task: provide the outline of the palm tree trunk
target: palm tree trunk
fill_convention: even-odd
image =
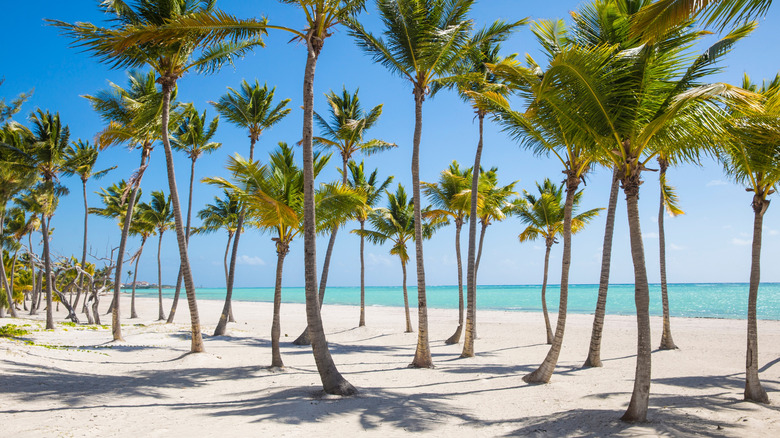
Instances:
[[[194,174],[196,158],[191,160],[191,169],[189,185],[188,205],[186,226],[185,231],[186,241],[188,245],[191,227],[192,203],[192,197],[194,181]],[[177,280],[175,292],[171,310],[169,313],[169,318],[165,323],[172,323],[174,319],[179,299],[182,281],[183,277],[181,267],[177,276]]]
[[[159,235],[157,256],[158,268],[158,321],[166,319],[164,312],[162,298],[162,291],[161,268],[161,260],[160,256],[161,254],[161,250],[162,240],[164,232],[160,229]]]
[[[28,256],[30,265],[31,279],[31,289],[32,289],[29,315],[36,315],[38,308],[38,297],[36,283],[36,278],[35,267],[33,259],[32,250],[32,231],[28,235]]]
[[[661,187],[660,201],[658,217],[659,237],[659,256],[660,274],[662,298],[663,320],[662,336],[659,349],[664,350],[678,349],[674,342],[671,333],[666,270],[665,243],[664,217],[665,215],[665,200],[663,191],[663,187]],[[659,175],[661,180],[663,181],[667,170],[668,164],[664,159],[659,158],[660,171]]]
[[[5,268],[5,264],[2,255],[2,248],[0,248],[0,276],[7,299],[7,302],[11,316],[14,318],[19,318],[15,310],[13,305],[13,301],[11,291],[6,274]],[[4,232],[4,213],[0,213],[0,236],[3,236]],[[10,281],[13,282],[13,277]]]
[[[419,156],[422,128],[422,106],[425,96],[425,90],[415,87],[414,91],[415,101],[415,127],[413,141],[412,171],[415,239],[415,246],[418,292],[418,341],[414,358],[410,366],[416,368],[434,368],[430,349],[428,329],[427,304],[423,250],[422,222],[419,165]]]
[[[277,262],[273,308],[273,315],[271,333],[272,359],[271,368],[284,368],[284,364],[281,357],[280,348],[280,313],[282,293],[282,276],[284,259],[288,251],[286,242],[279,242],[277,249]]]
[[[82,188],[84,203],[85,212],[84,221],[84,231],[81,264],[82,269],[84,269],[86,264],[88,233],[88,204],[86,186],[87,180],[82,178]],[[79,280],[77,293],[75,301],[72,308],[76,309],[83,291],[83,275],[79,274]]]
[[[11,280],[9,289],[11,297],[13,298],[15,290],[14,277],[15,279],[15,271],[17,260],[18,254],[18,250],[16,250],[12,258],[12,261],[10,273],[10,278]],[[12,307],[14,306],[13,300],[9,301],[9,306]],[[26,305],[24,309],[26,311]],[[24,305],[24,298],[23,303]]]
[[[757,298],[760,281],[760,258],[762,239],[763,216],[770,203],[757,193],[753,199],[754,222],[748,304],[747,348],[746,357],[746,379],[744,395],[745,400],[763,403],[769,403],[769,399],[759,380],[758,369],[758,351],[757,308]]]
[[[483,245],[486,229],[489,224],[481,220],[481,227],[477,253],[475,265],[475,284],[476,280],[480,263],[482,253]],[[476,308],[476,303],[475,306]]]
[[[229,276],[229,272],[228,259],[229,254],[233,237],[233,232],[228,231],[228,238],[224,256],[223,259],[224,271],[226,280],[226,284],[227,286]]]
[[[406,264],[402,260],[402,264],[403,282],[402,281],[403,288],[403,293],[405,313],[406,323],[406,333],[412,333],[413,331],[410,317],[410,313],[408,297],[407,288],[407,273]]]
[[[165,153],[169,187],[174,213],[175,226],[188,304],[191,320],[191,352],[204,352],[204,347],[200,327],[199,317],[194,284],[187,251],[187,238],[182,217],[174,170],[173,156],[170,144],[168,130],[171,91],[175,85],[176,77],[162,77],[157,81],[162,83],[163,98],[162,119],[162,137]]]
[[[600,351],[604,320],[610,272],[612,245],[616,209],[620,182],[618,177],[619,175],[617,166],[613,170],[613,176],[609,199],[602,252],[602,260],[599,287],[591,338],[588,355],[583,367],[601,367]]]
[[[365,229],[365,221],[361,220],[360,223],[361,234],[360,237],[360,310],[359,327],[362,327],[366,325],[365,320],[365,274],[364,251],[364,237],[362,233]]]
[[[43,238],[43,245],[44,261],[46,280],[46,303],[47,307],[46,312],[46,328],[47,330],[55,328],[53,319],[52,286],[51,281],[52,277],[51,260],[50,254],[49,235],[50,217],[44,217],[41,223]],[[51,181],[47,181],[49,184]]]
[[[549,260],[551,249],[553,242],[548,240],[546,244],[546,248],[544,265],[543,282],[541,293],[541,297],[543,313],[545,322],[547,344],[553,344],[553,337],[549,318],[546,300],[546,290],[548,275]]]
[[[138,266],[143,250],[146,241],[146,237],[142,238],[142,242],[135,262],[133,280],[131,296],[131,319],[138,318],[135,305],[136,287],[137,276],[138,270]]]
[[[649,394],[651,379],[651,334],[649,318],[649,291],[641,230],[640,226],[638,204],[638,192],[641,181],[639,176],[623,178],[623,186],[626,199],[631,249],[635,275],[635,303],[637,311],[637,360],[634,387],[628,409],[620,419],[629,422],[642,422],[646,420],[649,400]]]
[[[562,345],[564,334],[567,312],[568,290],[569,273],[571,261],[571,227],[574,198],[581,178],[572,171],[568,170],[566,184],[567,192],[564,213],[562,266],[560,288],[560,299],[555,333],[552,344],[545,359],[538,369],[522,378],[526,383],[548,383],[557,364]]]
[[[455,226],[455,245],[457,264],[459,303],[459,321],[458,326],[454,334],[449,339],[445,340],[445,344],[455,344],[459,343],[463,328],[464,318],[464,298],[463,291],[462,268],[460,241],[460,235],[462,227],[462,219],[456,217]]]
[[[302,136],[304,181],[304,252],[306,308],[308,329],[315,361],[326,393],[338,395],[354,395],[357,391],[338,371],[328,348],[321,317],[319,298],[317,294],[316,237],[316,226],[314,188],[313,147],[313,92],[316,63],[324,41],[315,34],[316,28],[307,33],[307,59],[305,69],[303,89],[304,115]]]
[[[461,357],[474,357],[474,342],[476,335],[476,264],[475,260],[476,244],[476,232],[478,192],[478,184],[480,173],[481,156],[483,147],[483,127],[485,114],[479,111],[479,140],[475,156],[475,162],[472,173],[471,201],[469,227],[469,243],[467,259],[467,298],[466,329],[464,342],[464,346]]]

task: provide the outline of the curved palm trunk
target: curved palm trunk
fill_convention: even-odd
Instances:
[[[403,288],[403,293],[405,313],[406,322],[406,326],[405,333],[412,333],[413,331],[410,317],[410,313],[408,297],[407,288],[407,273],[406,264],[402,260],[402,264],[403,282],[402,281]]]
[[[15,271],[18,255],[18,250],[16,250],[12,258],[12,261],[10,273],[10,277],[11,281],[9,287],[11,297],[13,298],[15,290],[14,277],[15,279]],[[10,308],[15,306],[12,299],[9,303]],[[25,305],[24,310],[27,310]],[[23,303],[24,305],[24,298]]]
[[[560,299],[555,333],[552,344],[544,360],[537,370],[523,377],[524,381],[528,383],[548,383],[557,364],[563,341],[567,313],[568,287],[569,273],[571,261],[571,230],[572,214],[574,199],[580,180],[576,175],[569,174],[566,181],[567,191],[564,211],[562,264],[560,290]]]
[[[307,46],[307,59],[305,69],[303,89],[304,113],[302,140],[304,177],[304,251],[306,310],[309,335],[316,364],[326,393],[340,395],[351,395],[358,392],[338,371],[328,348],[321,317],[319,298],[317,294],[316,239],[316,226],[314,188],[313,146],[313,92],[315,72],[318,56],[322,48],[323,40],[314,35],[314,31],[309,31],[306,42]]]
[[[86,186],[87,180],[82,178],[82,188],[85,212],[84,221],[84,231],[82,252],[81,265],[82,269],[85,268],[86,263],[88,234],[88,206]],[[74,309],[78,308],[78,304],[83,290],[83,275],[79,274],[79,280],[76,298],[73,304]],[[85,298],[86,300],[86,293]]]
[[[665,202],[663,188],[661,188],[659,211],[658,216],[659,238],[659,253],[660,275],[662,297],[663,323],[662,336],[660,346],[660,350],[669,350],[678,348],[673,341],[671,332],[666,270],[665,245],[665,235],[664,224]],[[659,177],[663,180],[668,166],[667,162],[659,157],[660,173]]]
[[[282,291],[282,276],[284,259],[288,251],[284,243],[283,247],[277,249],[277,263],[274,295],[273,308],[273,315],[271,333],[272,359],[271,368],[284,368],[284,364],[281,357],[280,348],[280,314]]]
[[[360,220],[360,225],[361,232],[360,239],[360,310],[359,327],[362,327],[366,325],[365,320],[365,274],[364,251],[364,237],[362,233],[365,229],[365,221]]]
[[[462,227],[462,220],[457,217],[455,224],[455,246],[457,262],[458,281],[459,303],[459,321],[458,326],[454,334],[449,339],[445,340],[445,344],[454,344],[459,343],[463,327],[464,319],[464,298],[463,291],[462,268],[460,241],[460,235]]]
[[[172,201],[176,233],[180,256],[191,321],[191,352],[204,352],[204,347],[200,327],[199,316],[195,293],[195,288],[187,251],[187,239],[181,213],[179,198],[176,183],[172,152],[169,139],[168,128],[171,92],[175,84],[175,78],[161,77],[158,81],[162,83],[163,98],[162,119],[162,137],[165,153],[170,194]]]
[[[461,357],[474,357],[474,341],[476,337],[476,264],[475,260],[476,244],[476,226],[478,194],[478,183],[479,179],[481,158],[483,146],[483,135],[484,113],[479,112],[479,140],[475,156],[475,161],[472,179],[470,215],[469,226],[469,243],[467,259],[467,297],[466,330],[464,342],[464,346]]]
[[[52,286],[51,282],[52,276],[49,237],[49,227],[51,218],[44,218],[41,223],[43,238],[43,246],[46,281],[46,303],[47,307],[46,312],[46,329],[54,329],[52,298]]]
[[[161,267],[161,249],[163,236],[164,232],[160,231],[159,236],[157,256],[158,270],[158,321],[166,319],[163,308],[162,293]]]
[[[38,308],[38,297],[36,279],[35,267],[33,259],[32,250],[32,231],[28,235],[28,256],[30,265],[31,279],[31,289],[32,289],[29,315],[36,315]]]
[[[194,172],[196,159],[191,159],[191,170],[189,184],[188,206],[187,213],[187,218],[185,232],[185,238],[188,245],[191,227],[192,203],[192,197],[194,181]],[[174,319],[179,299],[183,276],[181,268],[179,269],[174,297],[168,319],[165,323],[172,323]]]
[[[751,262],[751,267],[748,302],[747,348],[746,357],[746,379],[744,395],[745,400],[763,403],[769,403],[769,399],[759,380],[758,369],[758,346],[757,313],[756,309],[758,290],[760,283],[760,258],[762,239],[763,216],[770,202],[762,199],[757,193],[754,197],[753,205],[754,213],[754,223]]]
[[[602,367],[602,362],[600,356],[601,341],[603,328],[610,272],[612,245],[614,230],[615,216],[620,182],[618,177],[619,175],[617,166],[613,170],[613,176],[609,199],[602,252],[602,260],[600,278],[597,301],[588,355],[583,367]]]
[[[139,318],[138,317],[135,304],[136,288],[137,275],[138,271],[138,266],[143,250],[147,238],[143,237],[141,245],[135,263],[134,269],[133,282],[131,296],[131,319]]]
[[[11,290],[8,281],[6,274],[5,265],[4,261],[2,259],[2,250],[0,247],[0,278],[2,281],[5,293],[7,298],[7,302],[11,316],[14,318],[19,318],[14,308]],[[4,213],[0,213],[0,236],[2,236],[4,232]],[[10,281],[13,282],[13,277]]]
[[[544,320],[545,320],[546,334],[546,340],[547,344],[553,344],[553,336],[550,323],[546,300],[546,290],[548,275],[549,260],[552,244],[554,242],[548,241],[546,244],[546,248],[544,266],[543,281],[541,293],[541,297]]]
[[[620,419],[629,422],[641,422],[646,420],[649,400],[649,394],[651,379],[651,334],[649,318],[649,291],[642,238],[639,218],[638,197],[640,178],[637,176],[630,179],[624,179],[623,184],[626,199],[632,257],[635,275],[635,303],[637,311],[637,360],[634,387],[628,409]]]

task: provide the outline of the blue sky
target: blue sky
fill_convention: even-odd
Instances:
[[[36,108],[58,111],[71,130],[71,139],[92,139],[102,123],[82,96],[107,88],[109,81],[125,85],[126,72],[111,70],[75,48],[53,28],[44,25],[43,18],[104,24],[107,17],[97,9],[98,1],[48,2],[46,9],[20,3],[7,6],[5,41],[0,47],[2,85],[0,94],[7,99],[34,87],[35,93],[15,119],[21,122]],[[751,195],[724,177],[719,164],[706,160],[702,166],[683,166],[669,170],[668,180],[676,187],[685,216],[666,219],[668,280],[672,282],[744,282],[748,281],[752,224]],[[411,187],[410,162],[414,115],[411,87],[362,54],[341,28],[327,40],[315,74],[315,111],[328,113],[323,94],[331,90],[360,88],[360,99],[366,107],[384,103],[384,114],[369,136],[397,143],[398,149],[365,159],[368,167]],[[208,104],[245,79],[275,86],[277,98],[291,98],[292,114],[261,137],[255,154],[262,162],[279,141],[294,143],[300,139],[302,118],[302,84],[305,48],[278,31],[266,37],[266,46],[213,76],[187,75],[179,81],[179,98],[214,116],[217,112]],[[477,140],[477,125],[472,112],[455,94],[444,92],[425,102],[421,160],[421,180],[434,181],[453,159],[470,167]],[[480,284],[540,284],[544,252],[542,242],[519,244],[516,237],[523,227],[515,218],[488,227],[479,277]],[[522,150],[491,123],[486,123],[483,166],[498,166],[501,184],[518,180],[517,190],[534,189],[534,183],[548,177],[562,180],[560,163]],[[774,7],[752,35],[741,43],[723,62],[724,71],[712,80],[739,84],[745,71],[755,79],[774,77],[779,68],[780,8]],[[578,7],[579,1],[536,2],[512,0],[485,0],[476,3],[472,15],[478,27],[497,19],[514,20],[524,17],[568,19],[568,11]],[[242,236],[236,285],[240,287],[273,285],[275,254],[271,238],[254,230]],[[83,214],[80,182],[75,178],[63,180],[72,192],[62,200],[52,223],[55,229],[51,247],[61,255],[80,254]],[[570,281],[574,283],[598,283],[604,220],[602,216],[574,238]],[[222,260],[226,234],[192,237],[189,249],[197,286],[224,287]],[[646,173],[640,196],[640,213],[650,282],[658,282],[658,186],[656,173]],[[427,284],[457,285],[454,249],[454,227],[446,227],[425,244]],[[220,150],[199,160],[195,178],[224,175],[225,158],[235,153],[249,154],[246,133],[223,120],[215,140],[224,143]],[[342,230],[336,244],[328,284],[345,287],[359,284],[358,237]],[[253,2],[221,0],[217,6],[243,17],[266,15],[274,23],[301,29],[303,23],[298,9],[272,1]],[[119,147],[103,152],[97,167],[119,166],[109,176],[88,186],[90,206],[100,206],[96,191],[133,173],[140,160],[138,152]],[[389,247],[366,245],[367,285],[399,285],[402,278],[399,260],[388,254]],[[625,207],[621,193],[616,223],[611,281],[625,284],[633,281]],[[780,236],[779,207],[770,208],[765,218],[762,280],[780,282]],[[102,256],[119,243],[119,229],[112,220],[90,217],[91,253]],[[582,208],[606,207],[611,172],[599,168],[588,177]],[[156,148],[142,185],[147,200],[151,190],[167,190],[162,145]],[[284,285],[303,285],[303,241],[293,242],[285,267]],[[162,252],[164,283],[174,283],[179,259],[172,231],[165,236]],[[505,54],[540,53],[526,27],[504,45]],[[156,281],[155,238],[148,243],[139,267],[139,280]],[[176,157],[176,174],[184,208],[190,161],[182,153]],[[220,192],[202,184],[196,184],[193,210],[199,210]],[[550,282],[559,282],[561,245],[555,245],[551,260]],[[380,32],[377,14],[371,8],[362,17],[370,31]],[[335,158],[319,181],[338,179]],[[318,259],[323,260],[327,237],[318,240]],[[131,240],[129,245],[133,251],[140,242]]]

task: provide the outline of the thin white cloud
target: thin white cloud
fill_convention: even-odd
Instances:
[[[643,233],[642,235],[644,239],[658,239],[659,237],[658,233],[652,232],[650,233]]]
[[[236,262],[241,265],[258,266],[262,266],[266,265],[265,261],[259,257],[255,256],[242,255],[237,258]]]
[[[750,245],[751,243],[751,241],[749,240],[736,238],[732,238],[731,242],[732,244],[741,246]]]
[[[686,247],[674,244],[675,243],[671,243],[669,246],[669,249],[675,251],[681,251],[686,249]]]
[[[770,229],[768,233],[771,236],[775,236],[779,234],[780,234],[780,231],[774,229]]]
[[[706,185],[706,187],[712,187],[719,186],[728,185],[728,183],[722,180],[710,180]]]
[[[369,266],[390,266],[394,263],[389,256],[385,255],[377,255],[373,253],[367,253],[366,256],[367,256],[366,265]]]

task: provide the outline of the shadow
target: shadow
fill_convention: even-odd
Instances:
[[[764,372],[773,366],[778,363],[780,363],[780,357],[779,357],[770,362],[766,364],[757,371],[762,372]]]

